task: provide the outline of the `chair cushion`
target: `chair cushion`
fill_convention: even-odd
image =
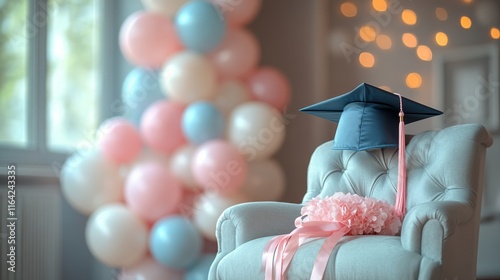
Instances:
[[[364,235],[366,236],[344,236],[333,251],[323,279],[369,279],[386,279],[388,270],[393,279],[418,279],[422,259],[421,255],[402,249],[399,236]],[[218,279],[228,279],[249,280],[264,279],[264,273],[261,269],[261,259],[254,256],[261,256],[265,245],[272,237],[264,237],[247,242],[238,247],[221,260],[218,267]],[[301,246],[294,257],[288,271],[291,280],[309,279],[317,252],[325,239],[318,239]],[[257,277],[257,270],[260,272]]]

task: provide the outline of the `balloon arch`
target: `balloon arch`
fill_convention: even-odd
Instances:
[[[214,257],[215,225],[220,214],[229,206],[247,201],[280,199],[285,187],[285,178],[282,168],[272,157],[282,145],[286,133],[282,112],[289,102],[290,88],[287,79],[277,70],[271,67],[258,67],[260,52],[258,41],[245,27],[257,14],[262,0],[141,0],[145,9],[129,16],[122,25],[119,37],[120,48],[124,57],[136,67],[128,75],[123,84],[122,100],[128,109],[124,115],[107,120],[99,127],[95,148],[74,153],[64,165],[61,178],[63,193],[71,205],[80,212],[90,216],[86,228],[86,242],[92,254],[100,261],[108,266],[121,268],[121,279],[205,279]]]

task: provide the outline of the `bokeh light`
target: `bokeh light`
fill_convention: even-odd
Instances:
[[[374,41],[376,37],[377,36],[376,31],[373,27],[369,25],[364,25],[366,26],[362,26],[359,30],[359,35],[364,41],[369,42]]]
[[[424,61],[431,61],[432,59],[432,53],[431,49],[427,46],[423,45],[421,45],[417,47],[417,54],[418,58],[419,58]]]
[[[422,83],[422,79],[420,75],[418,73],[414,72],[410,73],[409,73],[406,78],[406,84],[408,88],[412,88],[413,89],[418,88],[420,87]]]
[[[473,0],[463,0],[463,2],[469,4],[473,2]]]
[[[388,86],[382,85],[384,86],[380,86],[379,88],[389,92],[392,92],[392,89]]]
[[[405,46],[410,48],[414,48],[417,46],[418,42],[417,38],[414,34],[410,33],[404,33],[402,36],[402,41]]]
[[[472,23],[471,19],[470,18],[466,16],[462,16],[460,20],[460,22],[461,26],[465,29],[469,29],[471,27]]]
[[[380,12],[388,10],[387,9],[387,4],[386,0],[373,0],[372,3],[373,8],[377,11],[381,11]]]
[[[408,25],[415,25],[417,21],[417,17],[414,11],[408,9],[404,9],[406,10],[403,10],[401,16],[404,23]]]
[[[493,26],[490,30],[490,32],[491,38],[495,39],[499,39],[500,37],[500,30],[498,28],[494,27]]]
[[[374,56],[371,53],[367,52],[362,52],[359,56],[359,61],[362,66],[368,68],[370,68],[374,66],[375,60]]]
[[[437,7],[435,12],[436,14],[436,16],[439,20],[443,21],[447,20],[448,16],[448,15],[447,11],[443,8],[441,7]]]
[[[390,37],[386,35],[378,35],[376,39],[376,42],[380,49],[387,50],[391,48],[392,46],[392,41]]]
[[[438,45],[441,46],[446,46],[448,43],[448,36],[443,32],[437,32],[435,36],[435,40]]]
[[[357,14],[357,7],[354,3],[350,2],[345,2],[340,5],[341,12],[342,14],[347,17],[355,17]]]

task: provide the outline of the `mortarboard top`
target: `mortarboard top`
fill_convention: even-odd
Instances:
[[[362,83],[353,90],[347,93],[309,106],[301,109],[300,111],[338,123],[336,135],[334,140],[333,149],[360,150],[389,147],[398,147],[398,140],[400,101],[399,95],[394,94],[366,83]],[[438,115],[442,114],[442,112],[409,99],[402,97],[402,105],[404,113],[404,122],[409,123],[421,120]]]

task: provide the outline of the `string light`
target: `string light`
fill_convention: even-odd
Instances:
[[[436,16],[439,20],[443,21],[447,20],[448,16],[448,15],[447,11],[443,8],[441,7],[437,7],[435,12],[436,14]]]
[[[429,47],[428,47],[424,45],[420,45],[420,47],[419,45],[416,52],[417,52],[418,59],[419,58],[424,61],[431,61],[432,59],[432,52]]]
[[[443,32],[437,32],[435,36],[435,40],[438,45],[441,46],[446,46],[448,43],[448,36]]]
[[[378,35],[376,39],[376,42],[380,49],[387,50],[391,48],[392,46],[392,41],[390,37],[386,35]]]
[[[342,14],[347,17],[355,17],[357,14],[357,9],[356,5],[350,2],[345,2],[340,5],[341,12]]]
[[[470,18],[466,16],[462,16],[460,20],[460,22],[461,26],[465,29],[469,29],[471,27],[472,23]]]
[[[382,12],[387,10],[387,4],[386,0],[373,0],[372,3],[373,8],[377,11]]]
[[[360,38],[367,42],[370,42],[375,40],[377,35],[376,32],[376,31],[373,27],[369,25],[364,25],[366,26],[362,26],[359,30],[359,34]]]
[[[370,68],[374,66],[375,60],[374,56],[371,53],[367,52],[362,52],[359,56],[359,61],[362,66],[366,68]]]
[[[402,17],[403,22],[408,25],[415,25],[417,21],[417,17],[414,11],[408,9],[404,9],[406,10],[403,10],[401,15]]]
[[[404,33],[402,36],[402,40],[404,45],[410,48],[414,48],[417,46],[418,42],[418,41],[415,35],[411,33]]]
[[[422,83],[422,79],[420,75],[418,73],[414,72],[410,73],[409,73],[406,78],[406,84],[408,88],[412,88],[413,89],[418,88],[420,87]]]
[[[491,38],[495,39],[499,39],[500,37],[500,30],[498,28],[494,27],[493,26],[490,30],[490,32]]]

